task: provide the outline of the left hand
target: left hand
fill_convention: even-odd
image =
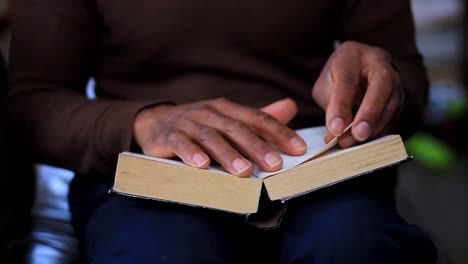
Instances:
[[[313,88],[312,94],[314,99],[320,107],[326,111],[326,125],[328,132],[326,138],[327,142],[335,136],[341,135],[348,124],[354,122],[351,131],[341,137],[339,143],[341,147],[349,147],[360,141],[364,141],[370,138],[384,134],[389,131],[398,119],[403,105],[403,91],[400,84],[400,77],[392,65],[392,59],[389,53],[382,49],[354,42],[346,42],[339,46],[329,59]],[[359,108],[354,118],[352,111],[355,106]]]

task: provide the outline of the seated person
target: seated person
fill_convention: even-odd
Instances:
[[[274,145],[284,152],[294,155],[303,154],[306,144],[292,129],[325,123],[330,135],[338,136],[353,121],[352,131],[340,137],[340,146],[345,147],[391,132],[409,135],[421,120],[427,93],[427,79],[421,57],[415,45],[413,23],[409,0],[315,1],[162,1],[22,0],[17,3],[11,52],[11,90],[8,103],[10,116],[33,149],[35,160],[76,171],[69,196],[74,226],[81,243],[83,259],[85,263],[148,263],[237,262],[258,257],[260,261],[322,263],[435,263],[437,256],[433,245],[419,229],[404,222],[397,214],[393,200],[395,171],[391,169],[334,186],[290,202],[281,225],[274,230],[260,230],[245,223],[241,218],[225,213],[124,197],[106,192],[112,185],[118,152],[130,150],[165,158],[177,157],[190,166],[204,168],[216,161],[235,177],[247,177],[255,164],[267,171],[280,170],[282,161]],[[86,83],[91,76],[96,80],[96,100],[87,100],[85,93]]]

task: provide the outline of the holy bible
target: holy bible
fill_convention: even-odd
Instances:
[[[248,215],[256,213],[258,209],[262,188],[266,190],[268,197],[271,201],[279,200],[283,202],[293,198],[376,170],[395,165],[411,158],[407,153],[403,141],[399,135],[389,135],[352,147],[344,149],[334,146],[333,142],[326,144],[324,138],[326,131],[325,127],[312,127],[296,131],[306,142],[308,146],[306,153],[300,156],[293,156],[282,154],[283,162],[283,168],[276,172],[263,172],[256,166],[252,175],[246,179],[226,173],[222,168],[213,166],[207,169],[201,169],[190,167],[179,161],[168,159],[163,159],[135,153],[125,152],[119,154],[115,177],[115,181],[111,191],[120,194],[129,196],[221,210],[235,213]]]

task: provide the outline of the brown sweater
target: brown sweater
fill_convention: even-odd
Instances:
[[[132,139],[132,125],[135,114],[144,107],[163,101],[169,101],[179,104],[210,98],[225,97],[245,105],[259,107],[281,98],[290,97],[299,103],[299,116],[291,123],[294,127],[314,125],[325,122],[323,113],[312,100],[311,89],[321,69],[334,48],[335,41],[352,40],[384,48],[392,54],[406,90],[406,107],[397,132],[406,133],[420,120],[426,97],[427,81],[421,58],[415,46],[413,23],[408,0],[348,0],[344,1],[324,0],[251,0],[247,1],[203,0],[144,0],[140,1],[118,0],[48,0],[22,0],[17,3],[11,52],[9,111],[11,120],[32,148],[37,160],[70,169],[82,174],[94,172],[112,175],[118,152],[130,149]],[[90,75],[95,77],[97,100],[88,100],[85,95],[85,85]]]

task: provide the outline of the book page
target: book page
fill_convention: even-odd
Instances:
[[[338,138],[335,138],[327,144],[325,142],[325,136],[327,131],[325,126],[318,127],[313,127],[296,130],[299,136],[303,138],[307,144],[306,153],[300,156],[294,156],[283,153],[280,154],[283,160],[283,167],[281,170],[273,172],[266,172],[260,169],[258,166],[254,165],[254,171],[250,177],[262,179],[282,172],[290,169],[317,156],[334,147],[337,143]],[[127,153],[133,156],[181,166],[189,166],[178,160],[158,158],[136,153]],[[212,165],[207,169],[213,171],[220,173],[228,174],[220,165]],[[345,133],[352,125],[351,123],[345,130]]]
[[[326,129],[325,125],[320,127],[316,127],[301,129],[296,131],[305,141],[307,144],[307,149],[305,154],[300,156],[293,156],[286,154],[282,153],[281,156],[283,160],[283,167],[281,170],[273,172],[266,172],[262,170],[257,166],[254,167],[253,175],[258,178],[263,179],[269,176],[283,172],[312,158],[317,156],[327,150],[335,146],[337,141],[337,138],[331,141],[327,145],[325,142]]]
[[[147,155],[143,154],[139,154],[130,152],[124,152],[128,155],[136,157],[155,161],[160,162],[176,165],[181,166],[190,167],[190,166],[179,160],[171,159],[160,158]],[[213,165],[215,166],[209,166],[208,170],[224,174],[227,174],[232,175],[227,172],[220,166]],[[197,169],[199,168],[195,168],[193,169]]]

